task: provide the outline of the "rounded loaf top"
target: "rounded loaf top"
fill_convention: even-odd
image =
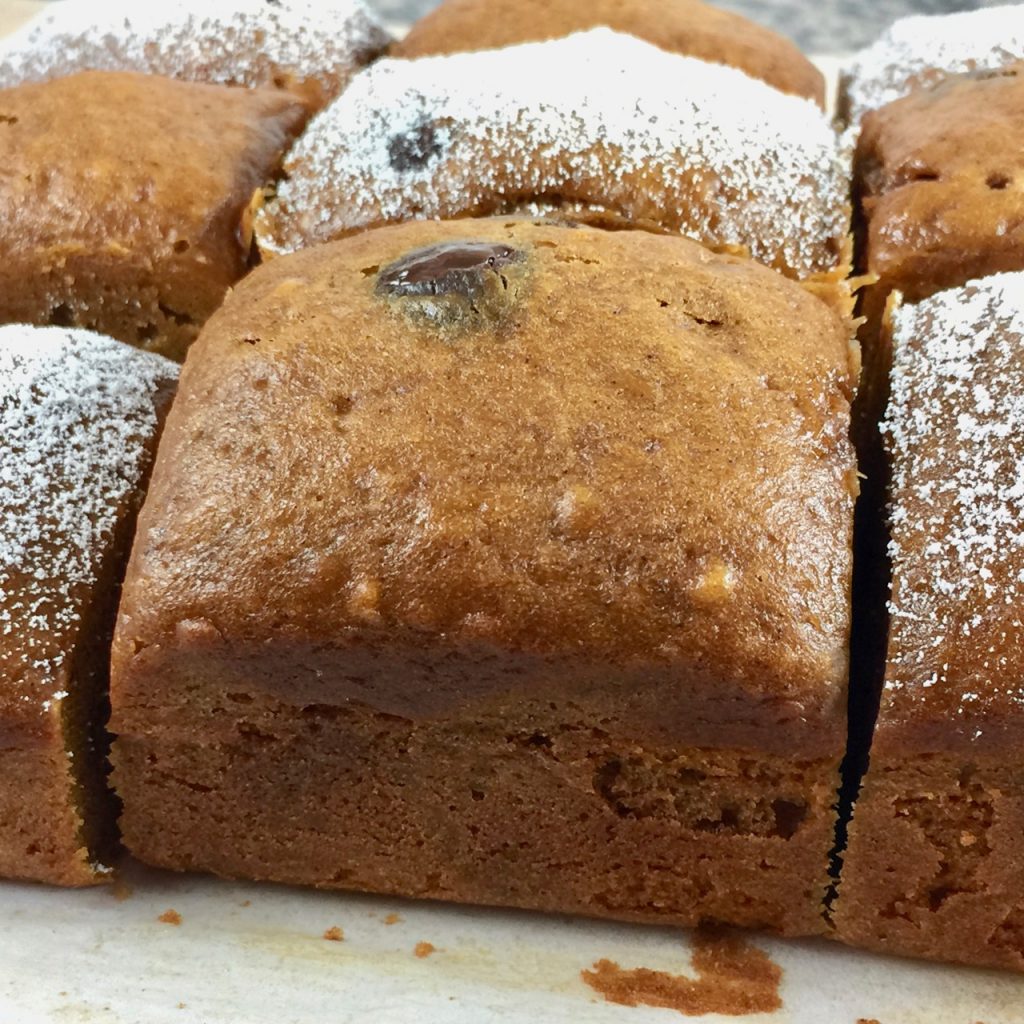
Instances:
[[[126,587],[118,643],[123,657],[194,627],[227,643],[314,643],[349,651],[416,646],[560,659],[587,666],[652,664],[755,693],[789,698],[809,714],[844,692],[854,463],[847,435],[853,367],[850,325],[816,296],[762,266],[670,236],[496,219],[401,224],[272,260],[245,280],[208,324],[188,360],[158,461]]]
[[[0,88],[67,75],[80,70],[136,71],[189,80],[250,86],[286,86],[298,89],[318,106],[337,95],[356,71],[384,51],[391,38],[360,0],[163,0],[62,0],[49,8],[0,45]]]
[[[783,91],[808,98],[824,106],[824,77],[790,40],[740,15],[696,0],[543,0],[520,0],[515,4],[496,4],[491,0],[447,0],[414,24],[407,35],[392,48],[392,55],[409,58],[502,47],[520,43],[552,39],[600,26],[639,37],[665,50],[737,68]]]
[[[948,74],[998,68],[1024,58],[1024,4],[1012,4],[942,15],[918,15],[897,20],[869,47],[858,53],[846,69],[840,105],[844,119],[856,126],[868,111],[879,109],[923,86],[934,84]]]
[[[829,120],[812,102],[784,94],[735,69],[669,53],[639,39],[601,28],[556,40],[476,53],[379,62],[357,77],[342,96],[317,116],[285,161],[286,178],[257,218],[258,242],[266,252],[282,253],[374,226],[417,218],[445,219],[526,210],[579,218],[609,219],[685,234],[713,247],[747,250],[758,260],[799,278],[835,270],[842,261],[849,225],[847,173]]]

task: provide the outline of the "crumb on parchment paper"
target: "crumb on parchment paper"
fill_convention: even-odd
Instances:
[[[613,961],[603,959],[581,973],[582,980],[611,1003],[628,1006],[649,1006],[670,1009],[688,1016],[700,1016],[713,1013],[731,1016],[773,1012],[783,1007],[779,992],[782,970],[762,950],[729,930],[704,928],[693,934],[691,959],[695,977],[644,968],[624,969]]]
[[[414,955],[418,958],[423,959],[436,952],[436,948],[432,943],[424,941],[419,941],[414,948]]]
[[[344,941],[344,934],[343,929],[338,926],[332,926],[323,932],[323,938],[328,941],[336,942],[340,942]]]
[[[157,918],[159,922],[175,926],[179,926],[182,922],[182,917],[180,913],[173,909],[168,909]]]

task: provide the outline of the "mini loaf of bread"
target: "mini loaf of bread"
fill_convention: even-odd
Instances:
[[[20,326],[0,327],[0,647],[0,876],[82,886],[103,879],[97,858],[102,852],[104,832],[113,830],[113,809],[103,800],[103,729],[109,647],[121,576],[159,424],[173,388],[177,367],[164,359],[87,332]]]
[[[128,573],[113,653],[114,770],[126,846],[149,864],[252,878],[688,925],[708,918],[796,933],[820,932],[840,759],[844,755],[854,459],[847,436],[854,366],[850,324],[812,293],[748,259],[719,255],[678,237],[489,219],[391,226],[271,261],[240,283],[191,351],[161,450]]]
[[[489,0],[446,0],[413,25],[407,35],[392,48],[392,55],[409,58],[502,47],[525,42],[543,41],[602,26],[646,40],[665,50],[735,67],[785,92],[797,94],[824,106],[825,86],[822,74],[792,42],[749,19],[698,0],[587,0],[519,0],[514,4],[496,4]]]
[[[184,82],[136,73],[90,72],[0,91],[0,250],[0,321],[88,327],[130,343],[181,359],[201,324],[250,265],[251,235],[245,218],[254,191],[273,179],[285,149],[308,117],[307,107],[292,94],[275,90],[250,90]]]
[[[860,53],[844,72],[839,101],[841,118],[856,126],[868,111],[878,109],[920,88],[935,84],[948,74],[998,68],[1024,58],[1024,4],[1011,4],[943,15],[919,15],[898,20],[886,30],[875,44]]]
[[[1024,133],[1024,63],[993,70],[952,75],[868,114],[863,119],[856,152],[855,187],[864,227],[858,258],[860,269],[875,280],[865,291],[861,310],[867,321],[863,335],[866,368],[865,399],[870,408],[868,418],[875,421],[884,409],[890,359],[880,330],[885,306],[895,289],[911,302],[990,274],[1024,268],[1024,194],[1018,184],[1024,180],[1024,151],[1006,142]]]
[[[894,365],[891,401],[883,428],[892,465],[890,498],[892,589],[885,684],[866,779],[855,807],[842,869],[835,920],[840,939],[880,951],[1024,970],[1024,621],[1024,274],[997,275],[898,309],[893,318]]]
[[[315,118],[286,161],[286,179],[256,221],[260,248],[271,253],[285,252],[385,223],[420,218],[449,218],[524,210],[678,232],[718,249],[747,249],[756,259],[797,278],[841,269],[849,227],[848,181],[831,126],[813,102],[783,94],[737,70],[670,53],[632,37],[597,29],[554,41],[409,61],[384,60],[359,76],[339,99]]]
[[[125,0],[61,0],[0,44],[0,89],[88,70],[139,71],[193,81],[263,87],[278,86],[297,90],[316,107],[337,95],[355,72],[381,54],[391,39],[360,0],[164,0],[153,3]]]
[[[968,280],[1007,270],[1024,269],[1024,195],[1019,186],[1024,180],[1024,151],[1006,142],[1024,133],[1024,62],[998,69],[951,76],[865,116],[856,155],[857,184],[866,226],[862,255],[864,270],[879,278],[879,294],[899,289],[909,301],[915,301]]]

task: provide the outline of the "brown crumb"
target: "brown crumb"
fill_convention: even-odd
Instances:
[[[177,1007],[179,1010],[187,1008],[187,1004],[183,1002],[178,1002]]]
[[[323,938],[326,940],[336,942],[340,942],[344,941],[344,934],[342,928],[336,926],[332,926],[323,933]]]
[[[611,960],[603,959],[594,964],[592,970],[581,972],[583,980],[610,1002],[630,1006],[644,1005],[671,1009],[688,1016],[697,1016],[714,1013],[736,1016],[754,1013],[768,1013],[782,1008],[779,989],[782,971],[767,955],[741,938],[722,931],[700,930],[694,937],[692,963],[698,977],[692,978],[644,968],[625,970]]]
[[[429,942],[423,941],[419,941],[414,948],[414,955],[418,958],[425,958],[436,952],[436,947]]]
[[[881,1022],[876,1019],[872,1018],[871,1019],[865,1018],[859,1018],[856,1024],[881,1024]]]
[[[168,909],[156,919],[162,923],[169,924],[175,926],[179,926],[182,922],[182,916],[175,909]]]
[[[389,913],[383,920],[383,924],[390,926],[398,923],[402,921],[402,919],[398,913]]]
[[[245,908],[250,907],[252,902],[250,899],[247,899],[240,903],[240,907]]]

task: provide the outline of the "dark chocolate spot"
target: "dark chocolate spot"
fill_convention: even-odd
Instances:
[[[406,296],[459,295],[471,300],[477,297],[485,288],[489,275],[493,275],[505,290],[509,285],[503,269],[524,259],[523,253],[504,243],[461,241],[433,245],[414,251],[383,269],[378,276],[377,289],[379,293],[397,297]]]
[[[422,121],[408,133],[394,136],[391,140],[388,149],[390,165],[395,170],[401,172],[421,169],[441,154],[441,145],[433,124],[428,121]]]
[[[986,184],[989,189],[996,190],[1004,190],[1011,184],[1012,180],[1010,176],[1004,173],[994,172],[986,178]]]
[[[72,327],[76,325],[75,316],[70,306],[65,303],[60,303],[51,309],[48,321],[50,325],[61,327]]]

